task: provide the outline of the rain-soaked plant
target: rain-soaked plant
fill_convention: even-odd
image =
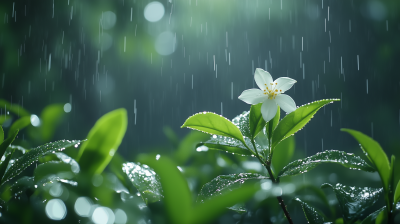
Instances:
[[[204,186],[199,195],[198,200],[205,203],[209,197],[238,189],[242,185],[251,181],[262,182],[262,189],[273,192],[289,223],[294,223],[282,198],[282,191],[277,192],[275,187],[280,185],[280,178],[302,174],[311,170],[320,164],[327,163],[334,163],[339,164],[347,168],[371,172],[377,171],[382,179],[383,189],[350,187],[339,184],[333,186],[324,183],[323,187],[331,187],[336,194],[343,212],[343,219],[345,223],[353,223],[361,217],[364,211],[376,202],[379,194],[384,193],[386,202],[386,206],[368,216],[362,223],[370,223],[378,217],[387,218],[389,222],[393,223],[395,208],[400,196],[400,188],[398,183],[396,191],[394,191],[393,175],[394,157],[392,155],[392,164],[388,162],[387,156],[376,142],[359,132],[348,129],[342,129],[357,139],[368,158],[372,162],[372,166],[359,157],[342,151],[332,150],[323,151],[312,156],[285,164],[278,164],[283,160],[274,160],[274,154],[289,153],[289,146],[293,140],[292,136],[306,125],[320,108],[339,99],[328,99],[312,102],[297,108],[292,98],[282,93],[289,89],[296,81],[286,77],[273,81],[269,73],[261,69],[257,69],[254,76],[256,83],[260,89],[252,89],[244,91],[238,98],[252,105],[250,111],[244,112],[231,121],[219,115],[209,112],[201,112],[188,118],[182,126],[207,133],[212,135],[211,139],[198,145],[197,151],[219,150],[228,153],[255,157],[266,169],[268,176],[261,173],[243,173],[219,176]],[[310,223],[322,223],[328,219],[320,212],[298,198],[293,201],[301,204],[307,219]],[[239,212],[244,210],[239,204],[229,208]],[[280,108],[289,113],[280,120]],[[268,184],[269,180],[273,184]],[[260,193],[255,196],[260,197]],[[266,199],[262,197],[258,200]]]

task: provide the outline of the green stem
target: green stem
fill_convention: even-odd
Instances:
[[[277,178],[275,179],[273,172],[271,168],[271,162],[272,154],[270,149],[268,160],[267,158],[267,161],[263,161],[260,157],[258,153],[258,151],[255,144],[254,139],[252,139],[251,142],[254,148],[256,155],[256,156],[259,160],[266,168],[271,179],[274,184],[278,184],[279,182],[279,178]],[[277,198],[278,202],[282,209],[287,219],[290,224],[293,224],[293,222],[289,213],[283,200],[282,196],[277,196]]]

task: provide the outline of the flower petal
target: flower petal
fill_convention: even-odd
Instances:
[[[277,111],[277,105],[275,101],[274,100],[266,99],[268,100],[264,101],[261,107],[261,112],[264,120],[267,122],[272,119],[276,115]]]
[[[241,95],[238,98],[246,103],[250,104],[255,105],[264,101],[268,96],[269,95],[264,95],[262,90],[256,89],[249,89],[244,91],[243,91]]]
[[[273,82],[278,84],[276,85],[275,89],[276,89],[281,93],[282,93],[290,89],[297,81],[293,79],[286,77],[280,77]]]
[[[289,96],[285,94],[280,94],[275,97],[275,101],[282,109],[283,110],[287,113],[289,113],[295,110],[296,110],[296,105],[293,99]]]
[[[271,84],[273,81],[272,77],[269,72],[262,70],[264,69],[258,68],[257,68],[255,72],[254,77],[256,83],[261,90],[267,89],[266,88],[267,86],[271,88]],[[267,85],[268,86],[264,85],[267,84]]]

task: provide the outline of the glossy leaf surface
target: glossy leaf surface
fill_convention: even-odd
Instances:
[[[386,154],[381,147],[379,143],[374,140],[361,132],[349,129],[340,129],[343,131],[347,132],[353,136],[360,144],[362,149],[368,158],[373,164],[376,168],[381,178],[385,191],[388,192],[389,190],[390,170],[390,166],[388,158]]]
[[[38,165],[34,171],[35,182],[36,181],[38,181],[44,179],[44,178],[52,175],[57,176],[60,174],[58,173],[64,173],[64,175],[69,172],[69,175],[67,174],[69,177],[73,177],[72,169],[70,164],[59,161],[48,161],[50,162],[43,163]]]
[[[375,224],[375,221],[378,216],[382,211],[386,210],[386,206],[385,206],[381,208],[367,216],[360,224]]]
[[[129,162],[122,164],[122,169],[126,176],[135,188],[140,192],[141,196],[146,203],[152,203],[161,200],[163,197],[163,193],[161,185],[159,176],[147,165],[138,163]]]
[[[315,101],[311,103],[302,106],[298,108],[294,111],[284,117],[279,123],[275,129],[272,138],[272,149],[283,140],[291,135],[295,134],[295,133],[303,128],[311,119],[318,110],[324,106],[335,101],[339,101],[339,99],[324,99],[326,100]]]
[[[400,200],[400,179],[399,182],[397,184],[394,195],[394,204],[397,204]]]
[[[77,159],[80,165],[82,171],[92,174],[99,174],[103,171],[110,161],[112,157],[117,150],[125,134],[127,127],[128,120],[127,119],[127,111],[122,108],[110,112],[104,115],[96,122],[94,126],[90,131],[87,138],[88,140],[83,143],[78,154]]]
[[[1,162],[0,167],[0,185],[1,185],[3,181],[3,177],[5,173],[12,156],[15,150],[14,148],[5,158],[4,161]]]
[[[204,185],[200,191],[199,196],[198,194],[197,202],[203,202],[211,197],[224,194],[227,191],[232,191],[232,190],[240,187],[240,186],[246,182],[251,181],[264,179],[268,179],[268,177],[253,173],[240,173],[238,174],[220,175]]]
[[[278,105],[277,110],[277,112],[273,119],[272,119],[267,123],[266,128],[267,133],[268,137],[268,139],[271,139],[272,137],[272,135],[275,129],[279,122],[280,118],[280,108]]]
[[[278,174],[282,169],[282,168],[290,162],[294,153],[295,147],[295,138],[294,136],[290,136],[277,145],[274,151],[274,153],[272,157],[272,167],[274,171],[275,174]]]
[[[203,143],[199,143],[196,147],[198,151],[217,150],[223,151],[223,152],[236,154],[238,155],[251,156],[252,154],[243,144],[243,143],[235,139],[222,136],[212,136],[211,139]],[[208,147],[206,148],[201,148],[203,147]]]
[[[382,188],[375,188],[363,187],[365,188],[358,187],[346,186],[339,183],[335,185],[337,186],[333,186],[329,184],[323,184],[322,187],[331,187],[334,191],[338,200],[340,206],[343,213],[343,218],[346,223],[352,223],[356,221],[360,217],[364,211],[374,205],[378,199],[383,190]]]
[[[310,224],[323,224],[324,222],[324,220],[323,215],[314,208],[302,201],[298,198],[296,198],[293,200],[301,204],[304,213],[306,218]]]
[[[4,182],[9,180],[15,176],[19,174],[29,166],[36,161],[42,156],[48,153],[54,153],[52,152],[62,151],[69,147],[73,146],[78,147],[78,145],[82,142],[79,140],[71,140],[73,141],[65,140],[61,140],[52,143],[48,143],[30,150],[15,161],[9,168],[5,174],[3,178]]]
[[[46,141],[50,141],[54,134],[55,130],[57,126],[61,121],[62,118],[65,114],[64,109],[64,105],[62,104],[53,104],[44,108],[42,112],[40,117],[41,119],[41,130],[42,140],[48,142]]]
[[[0,144],[2,144],[4,140],[4,131],[1,125],[0,128]]]
[[[182,128],[185,127],[204,132],[210,134],[215,135],[219,135],[228,137],[236,139],[242,142],[244,142],[243,136],[239,128],[235,126],[232,122],[225,118],[221,116],[214,113],[208,112],[202,112],[192,116],[188,118],[182,126]]]
[[[12,135],[15,131],[24,129],[26,127],[31,124],[30,117],[31,116],[24,116],[26,117],[22,117],[15,121],[11,126],[8,132],[8,137]]]
[[[266,123],[262,116],[261,111],[262,102],[261,104],[253,105],[251,106],[250,111],[249,117],[250,121],[249,123],[250,133],[251,138],[254,139],[263,128],[265,127]]]
[[[292,176],[304,173],[309,171],[314,168],[318,165],[324,163],[334,163],[342,165],[350,169],[362,170],[364,171],[373,172],[376,170],[370,166],[363,160],[359,157],[353,154],[335,150],[326,150],[328,151],[321,152],[309,157],[302,159],[297,160],[290,163],[281,170],[279,174],[280,177],[287,176]]]
[[[191,213],[192,203],[192,196],[187,183],[181,172],[179,170],[176,165],[172,160],[165,156],[157,156],[156,158],[146,155],[142,155],[138,157],[138,161],[143,164],[150,166],[160,177],[160,181],[163,189],[165,206],[168,213],[170,219],[172,223],[189,223]]]
[[[0,145],[0,158],[4,155],[7,149],[14,140],[15,139],[17,135],[19,130],[16,130],[13,134],[13,135],[8,136],[8,138],[3,141]]]
[[[199,142],[205,141],[211,137],[209,135],[202,132],[194,131],[192,131],[188,134],[181,140],[175,153],[175,161],[176,161],[180,164],[185,164],[187,160],[193,156],[196,151],[194,150],[196,149]]]

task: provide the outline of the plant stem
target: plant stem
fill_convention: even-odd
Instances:
[[[259,156],[254,140],[251,141],[256,152],[256,155],[257,157],[260,161],[266,168],[272,181],[274,184],[278,184],[279,182],[279,178],[275,178],[272,171],[270,166],[271,166],[270,158],[268,158],[266,162],[262,161],[260,157]],[[281,196],[277,196],[277,198],[278,202],[282,209],[287,219],[290,224],[293,224],[293,222],[287,209],[282,197]]]

